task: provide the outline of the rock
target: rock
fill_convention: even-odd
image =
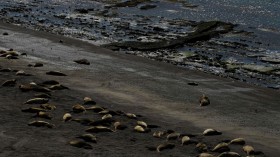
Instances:
[[[36,63],[35,62],[34,67],[43,67],[43,64],[41,63]]]
[[[145,5],[141,5],[139,8],[139,9],[144,10],[152,9],[157,7],[157,5],[153,4],[143,4]]]
[[[280,58],[264,57],[262,57],[259,59],[263,62],[267,62],[273,64],[280,64]]]
[[[242,65],[241,67],[246,70],[253,72],[255,72],[265,74],[270,74],[274,71],[277,70],[279,70],[273,67],[270,67],[262,65],[252,64],[244,64],[246,65]]]
[[[79,64],[90,65],[90,62],[86,59],[81,59],[77,60],[75,60],[73,61]]]
[[[67,76],[67,75],[61,72],[57,71],[50,71],[45,73],[48,75],[59,76]]]

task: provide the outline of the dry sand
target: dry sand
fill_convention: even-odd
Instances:
[[[0,110],[1,114],[0,137],[2,144],[0,148],[0,156],[113,156],[195,156],[199,153],[194,149],[195,145],[180,146],[180,141],[171,141],[177,145],[174,149],[161,152],[149,151],[145,146],[155,146],[166,141],[165,138],[157,139],[152,137],[153,131],[172,129],[178,132],[196,134],[195,140],[206,142],[211,148],[221,141],[239,137],[245,138],[248,144],[253,145],[256,150],[264,152],[265,156],[277,157],[280,152],[280,122],[280,110],[279,106],[280,98],[280,91],[255,86],[195,71],[187,70],[174,66],[130,55],[116,53],[84,42],[43,32],[38,32],[7,24],[0,23],[0,46],[2,50],[12,48],[21,53],[25,52],[28,56],[20,56],[18,60],[10,60],[0,57],[0,68],[10,68],[14,70],[22,70],[34,76],[16,76],[14,72],[0,72],[0,84],[8,79],[17,78],[17,87],[0,87]],[[84,96],[90,96],[99,104],[110,109],[134,113],[143,116],[138,119],[160,126],[160,128],[152,129],[152,132],[141,134],[132,131],[136,121],[120,116],[116,117],[128,125],[128,129],[111,133],[96,133],[98,140],[97,144],[92,144],[94,150],[88,150],[70,146],[66,143],[76,136],[82,134],[87,127],[75,122],[62,123],[63,113],[70,111],[72,106],[77,103],[82,103]],[[34,96],[35,92],[22,92],[18,89],[19,85],[33,81],[38,83],[51,79],[57,80],[71,89],[69,90],[53,91],[50,102],[56,105],[57,109],[51,113],[54,118],[50,122],[56,125],[54,129],[31,127],[26,124],[34,119],[32,114],[21,112],[21,109],[30,106],[22,103]],[[222,135],[211,137],[204,137],[200,135],[207,128],[212,128],[222,131]],[[210,97],[211,105],[204,107],[199,107],[198,99],[203,93]],[[82,114],[74,114],[73,117],[86,117],[96,119],[102,117],[90,112]],[[45,75],[49,70],[58,70],[68,75],[63,77]],[[73,60],[87,58],[92,65],[81,65],[73,62]],[[240,146],[236,146],[231,149],[245,156]],[[27,67],[36,62],[44,63],[43,67]],[[199,86],[189,86],[188,82],[197,82]],[[2,35],[5,31],[10,35]]]

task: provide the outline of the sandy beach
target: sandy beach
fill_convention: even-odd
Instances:
[[[0,138],[2,142],[0,156],[85,156],[89,157],[96,156],[196,156],[200,153],[195,148],[196,144],[181,145],[181,139],[171,140],[176,146],[172,149],[158,152],[147,148],[155,147],[162,143],[166,142],[166,136],[157,139],[152,136],[155,131],[173,130],[178,133],[191,135],[194,141],[206,143],[210,154],[217,156],[221,153],[211,151],[218,143],[240,137],[245,139],[247,144],[253,146],[258,154],[254,156],[262,156],[277,157],[279,153],[280,123],[279,124],[280,112],[279,104],[280,100],[280,91],[256,86],[196,71],[188,70],[172,65],[122,53],[118,53],[78,40],[68,38],[44,32],[35,31],[4,23],[0,23],[0,50],[12,49],[20,54],[24,52],[28,55],[20,55],[18,59],[7,59],[0,56],[0,70],[10,68],[12,72],[0,72],[0,83],[12,79],[17,79],[15,87],[0,87],[0,109],[1,115]],[[96,133],[97,143],[92,145],[93,150],[73,147],[67,143],[77,136],[83,134],[88,127],[73,121],[67,122],[61,121],[64,113],[71,111],[73,105],[78,103],[82,104],[85,96],[92,98],[98,105],[115,111],[119,110],[124,112],[138,115],[137,119],[132,119],[119,115],[113,117],[127,125],[128,129],[107,133]],[[56,105],[56,110],[50,112],[54,119],[48,121],[56,126],[52,128],[27,126],[29,122],[41,118],[33,118],[33,113],[22,113],[22,109],[37,105],[23,104],[29,99],[34,98],[35,91],[23,92],[18,89],[19,85],[32,82],[39,83],[48,80],[56,80],[70,89],[51,91],[50,103]],[[158,128],[151,128],[151,132],[145,133],[138,133],[133,130],[137,120],[144,121],[152,125],[158,126]],[[96,121],[102,117],[97,113],[86,111],[85,113],[73,114],[74,118],[91,118]],[[212,136],[202,136],[203,131],[208,128],[212,128],[222,132],[222,135]],[[199,99],[203,93],[211,100],[210,106],[199,107]],[[246,156],[241,146],[230,146],[231,151],[237,152],[242,156]],[[68,76],[57,76],[45,75],[49,71],[60,71]],[[86,58],[91,65],[83,65],[73,62],[74,60]],[[21,70],[33,76],[17,76],[15,71]],[[43,67],[33,67],[28,65],[33,65],[38,62],[43,63]],[[188,84],[193,82],[198,83],[197,87]]]

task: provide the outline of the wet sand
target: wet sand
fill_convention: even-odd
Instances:
[[[99,104],[107,108],[143,115],[140,119],[162,127],[151,131],[173,129],[181,133],[186,132],[200,135],[207,128],[213,128],[221,131],[224,135],[212,137],[195,137],[199,140],[203,140],[212,148],[220,141],[240,137],[245,138],[248,144],[253,145],[255,149],[263,152],[267,156],[278,156],[280,144],[279,140],[280,134],[279,111],[280,95],[279,91],[250,85],[204,73],[185,69],[135,56],[117,53],[80,41],[43,32],[38,32],[11,25],[0,23],[0,46],[7,49],[12,48],[21,53],[25,52],[28,56],[20,56],[20,60],[11,60],[0,58],[0,67],[22,70],[34,76],[15,76],[15,72],[5,73],[1,72],[0,82],[3,82],[8,79],[17,78],[18,82],[16,87],[0,87],[1,121],[1,130],[0,139],[4,143],[1,147],[1,156],[130,156],[143,156],[143,154],[151,156],[181,156],[185,155],[194,156],[198,154],[194,149],[195,145],[180,146],[180,141],[173,141],[177,144],[173,150],[169,150],[159,153],[147,150],[144,146],[155,146],[163,142],[166,138],[154,139],[152,133],[138,134],[132,131],[133,127],[121,132],[96,134],[100,142],[93,144],[94,150],[86,150],[68,146],[67,142],[83,132],[86,127],[74,122],[66,123],[62,122],[63,113],[69,111],[74,104],[81,103],[84,96],[90,96]],[[22,93],[17,86],[31,81],[40,82],[49,79],[55,79],[71,89],[52,92],[51,102],[57,105],[57,110],[51,114],[55,117],[51,122],[57,126],[53,129],[31,127],[26,124],[33,119],[31,114],[22,113],[20,109],[27,106],[22,103],[33,97],[34,92]],[[211,103],[208,107],[199,107],[198,99],[203,93],[210,97]],[[58,70],[68,75],[64,77],[49,76],[44,73],[51,70]],[[87,58],[91,62],[90,66],[75,64],[73,60]],[[36,68],[26,66],[36,62],[41,62],[45,66]],[[231,149],[244,156],[245,154],[238,148]],[[189,82],[197,82],[199,86],[189,86]],[[77,114],[76,117],[93,116],[88,114]],[[135,122],[126,120],[132,127]],[[10,35],[3,36],[4,31]]]

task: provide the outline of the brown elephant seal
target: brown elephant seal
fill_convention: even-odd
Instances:
[[[24,103],[26,104],[44,104],[48,103],[49,99],[45,98],[32,98],[34,99],[29,99],[29,100]]]
[[[171,143],[164,143],[159,145],[158,145],[156,150],[158,151],[156,152],[160,152],[166,149],[173,149],[175,146],[175,144]]]
[[[61,72],[57,71],[50,71],[45,73],[48,75],[59,76],[67,76],[67,75]]]
[[[54,127],[54,124],[51,124],[45,121],[33,121],[29,123],[28,122],[28,126],[45,127],[52,128]]]
[[[83,106],[79,104],[77,104],[73,106],[72,109],[74,113],[79,113],[87,111],[85,110],[87,109]]]
[[[3,87],[12,87],[16,85],[16,79],[10,79],[12,80],[7,80],[3,83],[2,84]]]
[[[204,136],[208,136],[217,135],[221,135],[222,133],[214,129],[208,128],[210,129],[206,129],[203,133]]]
[[[72,115],[69,113],[65,113],[63,116],[63,120],[64,122],[69,121],[72,119]]]
[[[93,147],[89,144],[83,141],[79,140],[73,140],[69,142],[70,145],[75,147],[87,149],[93,149]]]
[[[48,80],[41,83],[43,85],[52,85],[61,84],[57,81],[55,80]]]
[[[23,112],[33,113],[37,113],[41,111],[41,112],[45,112],[45,110],[41,108],[35,107],[31,107],[29,108],[20,110]]]
[[[198,157],[216,157],[214,155],[207,153],[202,153],[197,156]]]
[[[43,63],[40,63],[36,62],[33,67],[43,67]]]
[[[255,151],[253,147],[249,145],[245,145],[243,148],[243,151],[248,155],[254,155],[255,153]]]
[[[238,153],[234,152],[225,152],[221,153],[218,157],[241,157]]]
[[[87,118],[76,118],[71,120],[79,123],[83,125],[88,125],[93,122],[95,122],[91,119]]]
[[[231,144],[240,145],[244,145],[246,143],[244,139],[242,138],[237,138],[232,140],[228,143]]]
[[[227,143],[223,142],[221,143],[220,143],[213,148],[212,151],[215,152],[219,152],[220,153],[230,151],[230,149]]]
[[[203,94],[201,98],[199,100],[200,106],[206,106],[210,104],[210,99],[206,96]]]
[[[42,118],[47,119],[52,119],[52,117],[49,113],[41,111],[37,112],[37,113],[34,117]]]
[[[84,134],[80,136],[78,136],[76,137],[82,139],[86,142],[97,143],[97,139],[96,136],[93,135],[89,133],[85,134]]]
[[[127,128],[127,126],[123,124],[122,123],[117,121],[116,123],[115,121],[114,125],[113,123],[115,130],[123,130]]]
[[[56,108],[56,106],[52,104],[47,104],[49,103],[45,104],[41,104],[40,107],[47,110],[55,110]]]
[[[156,131],[153,133],[153,137],[158,138],[159,138],[163,137],[166,133],[167,132],[161,131]]]
[[[199,152],[207,152],[208,150],[208,148],[206,144],[204,143],[199,143],[197,144],[195,149]]]
[[[31,76],[33,75],[29,74],[22,70],[18,70],[20,71],[16,72],[16,75],[19,76]]]
[[[79,60],[74,60],[74,62],[79,64],[90,65],[90,62],[86,59],[77,59]]]

